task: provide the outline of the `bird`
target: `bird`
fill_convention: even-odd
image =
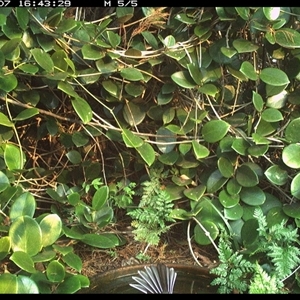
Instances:
[[[134,288],[146,294],[150,293],[153,294],[173,294],[173,291],[177,275],[177,271],[176,273],[173,267],[169,268],[165,264],[161,263],[157,263],[156,265],[144,266],[144,270],[139,270],[138,273],[139,276],[132,276],[132,279],[136,282],[128,284]]]

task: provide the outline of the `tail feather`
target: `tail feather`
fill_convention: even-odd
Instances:
[[[140,277],[136,276],[132,276],[132,279],[136,282],[129,285],[139,290],[144,293],[161,294],[166,293],[172,295],[177,275],[174,268],[168,268],[165,264],[158,263],[157,266],[153,265],[144,267],[144,271],[137,271]]]

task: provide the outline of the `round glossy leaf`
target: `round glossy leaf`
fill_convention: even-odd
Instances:
[[[285,130],[285,138],[291,143],[299,143],[300,141],[300,118],[295,118],[297,119],[293,119],[287,126]]]
[[[76,147],[81,147],[87,144],[89,140],[89,137],[85,134],[83,132],[79,132],[77,131],[72,134],[72,140]]]
[[[53,72],[54,70],[54,65],[53,61],[48,53],[43,50],[39,48],[33,48],[35,49],[31,49],[30,51],[38,65],[48,72]]]
[[[116,245],[117,247],[116,240],[109,236],[102,234],[96,234],[90,233],[92,234],[84,234],[82,238],[81,239],[82,242],[88,245],[98,248],[106,249],[115,247]]]
[[[289,167],[295,169],[299,169],[300,167],[300,145],[298,144],[290,144],[283,149],[282,154],[282,159],[285,164]]]
[[[0,274],[0,294],[17,294],[18,288],[17,276],[13,274],[9,273],[4,273]]]
[[[207,84],[202,85],[198,90],[198,92],[214,97],[219,93],[219,91],[217,87],[215,85],[207,83]]]
[[[266,136],[276,131],[278,127],[278,123],[276,122],[270,123],[265,121],[261,119],[258,124],[256,131],[256,133],[262,136]]]
[[[146,115],[146,113],[144,109],[141,105],[136,104],[132,102],[128,102],[125,106],[123,110],[123,116],[125,120],[129,125],[133,127],[141,123],[144,119]]]
[[[206,146],[200,144],[198,141],[194,140],[192,141],[192,145],[195,157],[198,160],[200,160],[208,156],[210,151],[209,150],[209,149],[205,147]]]
[[[84,59],[93,60],[95,60],[100,59],[104,57],[104,53],[97,47],[93,45],[89,44],[84,44],[81,49],[82,54]]]
[[[242,165],[237,169],[236,174],[236,179],[239,184],[244,187],[252,187],[257,185],[259,181],[258,178],[257,174],[248,166],[246,165]]]
[[[6,75],[1,75],[0,78],[0,90],[2,90],[6,92],[10,92],[16,88],[18,84],[18,81],[14,74],[8,74]]]
[[[237,50],[233,48],[221,47],[221,51],[223,55],[224,54],[226,57],[230,58],[234,56],[236,53],[237,55]]]
[[[197,85],[196,84],[192,78],[188,71],[180,71],[173,73],[171,76],[172,80],[181,87],[186,88],[193,88]]]
[[[207,183],[207,192],[209,193],[213,193],[217,191],[225,184],[228,179],[224,177],[223,176],[220,172],[219,170],[215,170],[208,178]]]
[[[206,189],[206,186],[201,184],[194,188],[189,188],[184,190],[183,193],[185,196],[191,200],[195,201],[199,201],[203,195]]]
[[[268,150],[269,146],[267,145],[253,145],[248,148],[248,154],[252,156],[259,157],[264,155]]]
[[[18,287],[17,294],[40,294],[40,292],[39,288],[34,280],[27,276],[22,275],[18,275],[17,278],[17,285]]]
[[[300,199],[300,173],[298,173],[292,180],[290,190],[291,188],[291,193],[295,198]]]
[[[233,207],[229,208],[225,208],[224,210],[224,214],[225,218],[232,221],[241,219],[243,215],[243,207],[239,204],[238,204]]]
[[[299,202],[295,202],[291,204],[287,204],[282,207],[284,213],[288,216],[296,219],[300,219],[300,204]]]
[[[34,262],[30,256],[26,253],[22,251],[14,251],[12,255],[11,255],[9,259],[15,263],[18,267],[25,271],[29,273],[35,273],[36,271],[35,267],[34,266]]]
[[[1,171],[0,172],[0,192],[2,192],[7,188],[10,186],[10,182],[7,176]]]
[[[125,91],[130,95],[134,97],[138,97],[138,96],[142,95],[145,90],[145,88],[142,84],[136,83],[129,83],[125,85]]]
[[[132,81],[139,81],[144,79],[144,77],[140,70],[137,70],[139,69],[128,67],[130,68],[125,68],[120,71],[120,74],[124,79]]]
[[[227,208],[231,208],[235,206],[239,203],[240,198],[238,194],[231,195],[229,194],[224,190],[222,190],[219,194],[219,200],[223,207]]]
[[[82,161],[81,154],[77,151],[76,150],[72,150],[67,153],[66,154],[67,157],[69,161],[73,164],[78,164]]]
[[[234,174],[234,169],[232,164],[229,159],[228,159],[224,157],[220,157],[217,162],[218,166],[218,168],[220,172],[224,177],[229,178]]]
[[[84,124],[85,124],[91,121],[92,117],[92,110],[90,106],[87,101],[80,97],[77,97],[73,99],[72,98],[71,103],[72,105],[77,114],[80,118]]]
[[[183,144],[183,143],[179,145],[179,152],[184,155],[188,153],[191,149],[191,147],[192,147],[190,143],[188,144]]]
[[[231,178],[231,180],[230,178],[226,185],[226,189],[228,193],[228,194],[233,195],[239,194],[240,190],[241,192],[242,187],[237,181],[235,178]]]
[[[242,73],[248,78],[255,81],[258,77],[258,74],[256,73],[254,68],[252,64],[248,61],[244,61],[241,66],[240,68],[240,72]]]
[[[276,206],[278,207],[274,207],[269,210],[266,217],[266,220],[269,228],[277,224],[279,224],[283,221],[285,221],[289,218],[288,217],[283,211],[282,207],[280,207]]]
[[[252,101],[255,108],[258,112],[261,112],[263,108],[264,104],[264,102],[261,95],[257,93],[254,90],[252,93]]]
[[[12,221],[21,216],[25,216],[26,215],[30,217],[33,217],[36,209],[36,202],[34,197],[31,193],[27,192],[26,192],[22,194],[16,199],[15,199],[11,207],[10,212],[10,218]]]
[[[279,69],[273,68],[266,68],[261,71],[260,78],[262,81],[272,86],[282,86],[288,84],[290,82],[288,77],[285,72]]]
[[[73,275],[73,276],[65,278],[65,280],[59,284],[55,292],[58,294],[74,294],[79,290],[82,288],[81,282],[77,275]]]
[[[24,110],[19,113],[13,120],[16,121],[20,121],[28,119],[38,114],[39,114],[39,110],[36,108],[28,108]]]
[[[9,236],[5,236],[0,238],[0,260],[2,260],[9,254],[11,246],[10,240]],[[1,282],[1,278],[0,280]]]
[[[202,226],[204,227],[206,232],[197,224],[194,229],[194,238],[196,243],[200,245],[207,245],[211,244],[211,240],[208,238],[208,234],[212,240],[215,240],[217,237],[219,233],[219,230],[215,223],[207,220],[205,220],[201,222]]]
[[[12,224],[9,230],[9,235],[11,239],[12,251],[21,251],[25,252],[31,256],[35,255],[41,250],[42,246],[42,233],[41,229],[39,225],[35,220],[28,216],[21,216],[16,219]]]
[[[4,159],[5,163],[9,170],[22,169],[24,165],[25,161],[25,156],[23,152],[16,146],[12,144],[7,144],[5,145],[4,154]]]
[[[256,145],[265,145],[270,144],[270,141],[265,137],[258,134],[254,132],[253,134],[252,132],[252,137],[254,142],[255,142]],[[249,149],[251,147],[250,145]]]
[[[52,260],[48,265],[46,270],[46,274],[49,281],[54,282],[62,282],[65,277],[65,267],[59,261],[55,260]]]
[[[69,266],[74,269],[78,272],[81,272],[82,268],[82,262],[79,256],[72,252],[70,252],[68,253],[62,257],[63,261]]]
[[[47,215],[42,219],[40,223],[40,227],[42,232],[42,241],[43,247],[45,247],[54,244],[60,236],[61,235],[62,227],[62,222],[60,218],[57,214],[51,214]]]
[[[225,64],[229,64],[235,59],[236,55],[229,57],[228,57],[222,53],[221,49],[224,47],[227,47],[226,39],[224,38],[222,38],[217,41],[214,42],[209,49],[209,53],[212,59],[217,63],[221,65]]]
[[[172,107],[168,108],[163,112],[163,113],[162,117],[164,125],[169,123],[174,119],[175,115],[175,109]],[[159,109],[161,110],[160,107]],[[187,145],[186,143],[185,145]]]
[[[268,108],[264,110],[261,115],[262,119],[267,122],[275,122],[283,120],[283,118],[282,113],[278,110],[274,108]]]
[[[195,82],[196,83],[199,85],[203,84],[202,83],[202,77],[203,77],[201,72],[200,69],[199,65],[194,63],[190,63],[186,65],[188,66],[187,67],[190,75]]]
[[[247,245],[251,245],[257,241],[259,236],[258,227],[258,222],[257,220],[252,218],[246,221],[245,222],[241,230],[241,237],[243,241],[244,245],[249,246]]]
[[[260,187],[256,186],[252,187],[243,187],[240,193],[240,199],[245,203],[251,206],[257,206],[261,205],[265,202],[266,198],[266,196],[262,189]]]
[[[166,165],[174,165],[179,157],[179,155],[177,151],[172,151],[168,153],[165,153],[161,154],[158,158],[159,161]]]
[[[122,136],[123,140],[127,147],[131,147],[136,148],[142,146],[143,142],[143,139],[142,139],[129,130],[127,129],[123,129],[122,134]]]
[[[148,143],[144,142],[141,146],[136,148],[136,149],[139,154],[147,164],[149,166],[150,166],[154,163],[156,155],[154,150],[152,146]]]
[[[204,140],[210,143],[213,143],[218,141],[222,139],[227,133],[230,127],[230,124],[222,120],[210,120],[210,121],[204,124],[202,128],[202,133]]]
[[[276,30],[275,33],[275,41],[281,46],[285,48],[300,48],[300,33],[297,31],[293,29],[289,28],[281,28],[283,29]]]
[[[169,103],[173,99],[173,95],[172,93],[166,94],[164,94],[160,91],[157,96],[157,104],[160,105],[165,105]]]
[[[287,182],[288,178],[288,172],[285,170],[284,170],[277,165],[272,165],[274,166],[270,166],[264,173],[268,180],[272,183],[279,186],[283,185]]]
[[[277,19],[279,17],[280,13],[280,7],[263,7],[263,12],[265,16],[268,20],[273,21]]]
[[[171,152],[174,148],[175,146],[174,142],[176,141],[176,134],[173,133],[168,129],[164,127],[160,127],[157,131],[157,135],[156,140],[158,142],[157,146],[159,150],[163,153],[167,153]]]
[[[256,51],[259,47],[259,46],[253,44],[249,41],[244,39],[237,39],[233,41],[233,46],[238,52],[239,53],[244,53]]]

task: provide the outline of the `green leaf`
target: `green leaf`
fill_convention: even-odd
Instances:
[[[230,127],[230,124],[222,120],[210,120],[210,121],[204,124],[202,128],[202,133],[203,137],[206,142],[213,143],[218,141],[222,139],[227,133]]]
[[[173,37],[175,36],[169,35],[165,37],[163,41],[164,45],[168,48],[175,46],[176,43],[176,39]],[[175,17],[176,19],[176,16]]]
[[[288,48],[294,49],[295,48],[300,48],[300,33],[297,31],[293,29],[289,28],[283,28],[276,31],[275,32],[275,39],[276,43],[283,47]]]
[[[11,207],[9,216],[12,221],[21,216],[26,216],[33,217],[36,209],[36,202],[34,197],[31,193],[27,192],[25,192],[15,199]]]
[[[2,125],[8,127],[13,127],[14,125],[14,123],[10,121],[6,115],[4,113],[0,112],[0,125]]]
[[[31,278],[27,276],[23,275],[18,275],[17,278],[17,285],[18,287],[17,294],[39,294],[40,292],[39,287],[38,287],[36,282]]]
[[[300,218],[300,204],[299,202],[295,202],[293,203],[284,205],[282,208],[284,213],[288,216],[293,218],[298,219]]]
[[[43,50],[39,48],[33,48],[35,49],[31,49],[30,51],[38,65],[48,72],[53,72],[54,70],[54,64],[49,54]]]
[[[246,247],[251,245],[255,243],[257,240],[259,236],[258,226],[258,222],[256,219],[252,218],[244,222],[242,229],[241,230],[241,237],[243,242]]]
[[[252,187],[257,185],[259,181],[257,174],[248,166],[244,164],[237,168],[236,175],[236,179],[239,184],[244,187]]]
[[[96,234],[90,233],[92,234],[84,234],[82,238],[81,239],[82,242],[88,245],[98,248],[106,249],[113,248],[116,246],[117,246],[115,238],[114,238],[110,235],[98,234],[100,235]]]
[[[208,178],[207,183],[207,192],[210,193],[214,193],[220,189],[226,182],[228,179],[224,177],[223,176],[218,169],[213,172],[212,173]]]
[[[147,42],[153,49],[157,49],[158,47],[158,42],[155,36],[149,31],[145,31],[141,32],[142,35]]]
[[[210,152],[209,149],[202,145],[198,142],[199,141],[194,140],[192,141],[192,145],[194,153],[196,159],[200,160],[208,156]]]
[[[136,149],[140,155],[147,164],[149,166],[150,166],[154,163],[155,159],[155,152],[153,148],[150,144],[146,143],[143,143],[142,145],[136,148]]]
[[[39,224],[35,220],[28,216],[21,216],[14,220],[10,227],[9,232],[9,236],[11,240],[12,251],[22,251],[27,253],[28,255],[33,256],[37,254],[41,250],[42,246],[42,233]]]
[[[238,194],[232,195],[225,191],[227,190],[221,190],[219,194],[219,200],[223,207],[227,208],[231,208],[235,206],[239,203],[240,198]]]
[[[196,243],[200,245],[207,245],[211,244],[211,241],[208,236],[209,235],[212,240],[215,240],[219,234],[219,230],[217,226],[214,222],[207,220],[205,220],[201,222],[201,224],[204,228],[206,231],[206,232],[197,224],[194,229],[194,238]]]
[[[244,53],[256,51],[259,47],[258,45],[254,45],[254,44],[247,40],[241,39],[237,39],[233,41],[233,46],[238,52],[239,53]]]
[[[236,10],[238,14],[243,20],[248,21],[250,17],[250,8],[248,7],[235,7],[235,11]]]
[[[22,251],[16,251],[10,256],[10,260],[12,261],[19,267],[23,270],[30,273],[35,273],[36,271],[35,266],[34,268],[34,263],[31,257],[26,253]]]
[[[65,280],[59,284],[56,290],[56,293],[59,294],[74,294],[79,290],[82,288],[81,282],[79,276],[77,275],[73,275],[73,276],[65,278]]]
[[[54,260],[50,262],[47,267],[46,272],[47,277],[50,282],[58,283],[63,281],[65,277],[65,272],[66,274],[65,268],[63,265],[63,264],[56,260]]]
[[[80,273],[82,269],[82,262],[79,256],[72,252],[70,252],[68,253],[62,257],[63,261],[70,267],[74,269],[78,272]]]
[[[161,154],[158,158],[159,161],[166,165],[174,165],[179,157],[179,155],[177,151],[172,151],[170,152]]]
[[[127,68],[125,68],[121,69],[120,74],[124,79],[132,81],[137,81],[144,80],[144,77],[141,71],[135,68],[129,67]]]
[[[16,88],[18,84],[18,81],[14,74],[7,74],[5,75],[0,75],[0,91],[2,90],[8,93],[9,92],[10,92]]]
[[[291,191],[291,193],[295,198],[300,199],[300,173],[298,173],[292,180],[290,189]]]
[[[196,83],[194,81],[188,71],[180,71],[173,73],[171,76],[172,79],[175,83],[184,88],[192,88],[196,87]]]
[[[219,92],[218,88],[213,84],[205,84],[201,86],[198,90],[199,92],[210,96],[215,97]]]
[[[257,93],[254,90],[252,93],[252,101],[255,108],[258,112],[261,112],[264,106],[264,102],[261,95]]]
[[[288,124],[284,132],[285,132],[285,139],[291,143],[299,143],[300,141],[300,129],[299,131],[300,125],[300,119],[299,117],[295,119],[294,119],[289,123]]]
[[[133,83],[131,82],[125,85],[125,91],[130,95],[134,97],[137,97],[143,94],[145,90],[145,87],[141,84],[137,83]]]
[[[141,105],[136,104],[132,102],[128,102],[126,106],[124,107],[123,112],[123,116],[126,122],[131,126],[135,126],[139,124],[145,119],[146,115],[145,107]]]
[[[66,155],[69,161],[73,164],[77,164],[81,163],[82,159],[81,154],[76,150],[72,150],[68,152],[67,151]]]
[[[260,75],[260,79],[264,82],[272,86],[281,86],[289,84],[289,79],[285,72],[279,69],[273,68],[265,68],[261,71]]]
[[[24,110],[19,113],[13,120],[16,121],[22,121],[30,118],[38,114],[39,114],[39,109],[35,108],[28,108]]]
[[[8,40],[10,41],[5,42],[1,48],[1,50],[3,54],[6,59],[11,58],[11,54],[18,48],[22,40],[21,38],[15,38],[13,39]]]
[[[264,110],[261,115],[262,119],[267,122],[277,122],[283,120],[283,118],[282,113],[278,110],[274,108],[268,108]]]
[[[99,210],[103,207],[106,202],[108,198],[109,193],[109,189],[108,186],[102,186],[97,190],[93,196],[92,201],[92,208],[97,211],[98,210]]]
[[[10,186],[10,182],[7,176],[6,175],[6,174],[1,171],[0,172],[0,192],[2,192],[7,188]]]
[[[159,150],[163,153],[168,153],[172,151],[175,147],[174,141],[175,143],[176,141],[176,135],[173,133],[168,129],[164,127],[160,127],[157,131],[156,142],[158,143],[157,146]]]
[[[128,21],[133,17],[134,13],[134,7],[117,7],[116,9],[116,13],[118,20],[118,22],[122,23],[126,23]],[[125,2],[124,4],[126,4]]]
[[[62,20],[57,27],[55,31],[57,33],[66,33],[74,29],[78,26],[78,22],[75,20],[71,18],[64,18],[66,19],[62,19]]]
[[[38,66],[30,64],[24,64],[20,65],[17,67],[25,73],[32,74],[36,74],[38,72],[39,68]]]
[[[66,82],[62,81],[61,80],[58,84],[58,89],[62,91],[68,95],[74,98],[80,97],[79,96],[75,90],[74,92],[74,89],[72,85]]]
[[[201,85],[202,83],[202,77],[203,77],[199,67],[198,64],[193,63],[189,63],[188,65],[187,63],[187,68],[191,77],[197,84],[197,85]]]
[[[252,64],[248,61],[244,61],[241,65],[240,70],[240,72],[244,74],[247,77],[252,80],[256,81],[258,78],[258,74],[256,73],[254,68]]]
[[[73,107],[77,114],[80,118],[84,124],[86,124],[92,120],[92,110],[90,106],[87,101],[80,97],[77,97],[71,100],[71,102]]]
[[[223,177],[228,178],[232,177],[234,173],[234,168],[232,164],[229,159],[228,159],[224,157],[220,157],[217,162],[218,166],[218,168]]]
[[[25,161],[25,156],[23,152],[19,150],[21,149],[20,148],[12,144],[6,144],[5,146],[4,153],[4,157],[5,163],[9,170],[16,170],[21,169],[24,167]]]
[[[237,51],[235,49],[226,47],[221,47],[221,48],[222,55],[223,53],[226,57],[231,58],[236,54],[237,54]]]
[[[129,130],[127,129],[123,129],[121,134],[124,142],[128,148],[129,147],[136,148],[142,146],[143,142],[143,139],[142,139],[135,134]]]
[[[18,289],[17,276],[9,273],[3,273],[1,274],[0,275],[0,294],[17,294]]]
[[[285,147],[284,148],[282,152],[282,159],[285,164],[289,167],[295,169],[299,169],[300,167],[300,145],[298,144],[291,144]]]
[[[95,60],[97,60],[103,58],[105,55],[105,53],[101,51],[101,49],[93,45],[89,44],[86,44],[82,46],[81,51],[84,59]]]
[[[61,235],[62,227],[62,222],[60,218],[57,214],[47,214],[40,222],[40,226],[42,233],[42,243],[43,247],[46,247],[55,243],[60,236]]]
[[[9,236],[5,236],[0,238],[0,261],[4,259],[9,253],[11,246],[10,240]],[[0,280],[1,282],[1,278]]]
[[[242,218],[244,212],[243,207],[239,204],[238,204],[233,207],[229,208],[225,208],[224,211],[224,217],[227,219],[232,221],[239,220]]]
[[[280,13],[280,7],[263,7],[263,12],[265,16],[268,20],[273,21],[277,19],[279,17]]]
[[[288,172],[277,165],[272,165],[264,173],[268,180],[272,183],[279,186],[283,185],[287,182],[288,178]]]
[[[16,17],[19,25],[22,30],[25,30],[27,27],[29,20],[30,19],[28,10],[21,7],[17,7],[16,10]]]
[[[201,184],[194,188],[189,188],[184,190],[183,193],[186,197],[194,201],[199,201],[204,194],[206,190],[206,186],[202,184]]]
[[[252,186],[254,187],[243,187],[240,193],[240,197],[243,202],[251,206],[257,206],[261,205],[265,202],[266,198],[266,196],[262,189],[261,188],[257,186]]]

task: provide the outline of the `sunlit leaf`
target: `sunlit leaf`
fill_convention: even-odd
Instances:
[[[92,114],[92,110],[88,102],[82,98],[81,97],[77,97],[73,99],[72,98],[71,102],[74,109],[84,124],[86,124],[91,121],[93,115]]]
[[[299,169],[300,167],[300,145],[298,144],[291,144],[285,147],[284,148],[282,152],[282,159],[285,164],[289,167],[295,169]]]
[[[261,71],[260,75],[260,79],[264,82],[271,85],[272,86],[282,86],[287,84],[290,82],[288,77],[285,72],[279,69],[275,68],[265,68]]]
[[[53,72],[54,70],[54,64],[49,54],[43,50],[39,48],[33,48],[35,49],[31,49],[30,51],[33,56],[35,60],[42,68],[48,72]]]

